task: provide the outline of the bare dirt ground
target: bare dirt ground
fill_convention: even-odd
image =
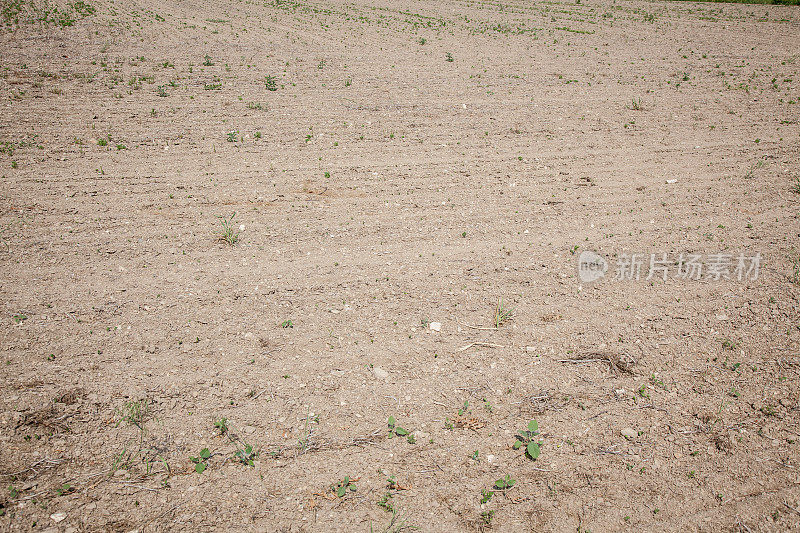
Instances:
[[[594,0],[539,2],[397,0],[224,2],[123,0],[43,6],[3,0],[0,46],[0,299],[2,389],[0,393],[0,529],[64,531],[504,531],[800,531],[799,345],[800,243],[800,11],[795,7]],[[711,278],[612,279],[617,262],[632,253],[700,254],[707,269],[715,253],[763,257],[757,279]],[[605,280],[581,283],[577,258],[593,249],[609,262]],[[230,244],[219,238],[226,217],[231,229]],[[535,419],[539,435],[524,433]]]

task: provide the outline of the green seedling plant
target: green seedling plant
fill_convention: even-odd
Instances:
[[[525,455],[532,460],[536,460],[540,454],[540,443],[535,440],[534,438],[539,435],[537,420],[530,421],[526,430],[518,432],[517,439],[513,445],[513,450],[518,450],[524,447],[525,449]]]
[[[392,501],[393,496],[390,492],[386,492],[382,498],[377,502],[377,505],[383,508],[388,512],[392,512],[394,509]]]
[[[254,462],[260,452],[254,450],[253,446],[245,442],[239,437],[231,432],[227,418],[222,417],[214,422],[214,428],[218,430],[221,436],[227,437],[230,443],[234,445],[236,449],[232,456],[234,460],[248,466],[254,466]]]
[[[402,437],[406,437],[410,436],[410,432],[403,428],[396,425],[396,420],[394,416],[390,416],[387,423],[389,431],[389,435],[388,438],[394,438],[395,436]]]
[[[331,491],[335,493],[337,497],[342,498],[348,494],[348,492],[355,492],[357,489],[355,483],[353,482],[357,480],[352,480],[349,476],[345,476],[343,480],[336,484],[331,486]]]
[[[249,444],[243,442],[243,447],[240,448],[237,443],[237,449],[234,453],[234,458],[238,461],[247,466],[251,466],[251,467],[255,465],[254,461],[258,455],[258,452],[254,451],[253,446]]]
[[[115,427],[119,427],[123,422],[136,427],[144,431],[146,422],[152,417],[152,410],[150,402],[146,399],[136,401],[131,401],[125,402],[121,408],[116,409],[116,414],[118,419]]]
[[[265,88],[269,91],[277,91],[278,87],[277,85],[277,81],[275,77],[268,74],[265,78],[264,82],[265,84]]]
[[[419,529],[418,527],[408,524],[408,519],[400,514],[397,509],[391,509],[392,517],[388,524],[379,531],[376,531],[370,522],[370,533],[400,533],[404,531],[411,531]]]
[[[387,487],[390,491],[393,490],[395,491],[402,490],[409,488],[401,485],[395,478],[395,475],[390,475],[387,479]]]
[[[494,484],[494,488],[499,491],[503,491],[507,490],[511,488],[516,484],[516,480],[511,477],[511,476],[507,474],[502,478],[496,480]]]
[[[222,230],[219,236],[219,240],[231,246],[235,245],[239,240],[239,231],[235,230],[234,225],[234,219],[236,215],[235,210],[229,217],[219,216],[220,222],[222,226]]]
[[[75,490],[69,483],[64,483],[60,488],[56,489],[56,495],[61,496],[69,494]]]
[[[505,305],[501,298],[498,302],[495,312],[493,321],[496,329],[499,329],[502,324],[508,321],[513,317],[515,309]]]
[[[754,177],[755,171],[760,169],[764,166],[765,162],[764,160],[760,160],[750,166],[744,176],[745,179],[750,179]]]
[[[298,453],[301,454],[305,453],[309,448],[311,444],[311,439],[314,429],[312,424],[319,424],[319,415],[312,416],[309,410],[306,415],[304,428],[301,435],[298,440]]]
[[[208,466],[207,461],[211,457],[211,453],[208,448],[203,448],[200,452],[198,457],[189,457],[190,461],[195,464],[195,472],[199,473],[203,473]]]
[[[465,400],[462,407],[458,409],[457,414],[458,417],[462,417],[469,413],[469,400]],[[454,421],[452,421],[448,418],[445,418],[444,423],[445,429],[450,430],[454,430]]]
[[[227,418],[223,417],[216,421],[215,420],[214,426],[217,430],[218,429],[221,435],[225,435],[228,431],[228,423]]]

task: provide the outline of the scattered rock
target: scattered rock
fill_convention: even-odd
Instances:
[[[431,322],[429,325],[431,330],[439,332],[440,330],[441,332],[441,323],[437,322]]]
[[[632,428],[627,427],[629,428],[623,428],[620,432],[623,437],[630,440],[636,438],[638,435],[637,431]]]
[[[66,513],[62,512],[57,512],[49,516],[54,522],[58,523],[62,521],[66,518]]]
[[[389,376],[389,372],[377,366],[372,369],[373,373],[377,379],[384,380],[388,379]]]

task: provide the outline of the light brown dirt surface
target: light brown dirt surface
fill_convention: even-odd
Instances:
[[[7,531],[534,531],[800,531],[799,327],[800,261],[800,11],[795,7],[628,1],[282,0],[221,2],[125,0],[47,4],[3,0],[0,40],[0,369],[0,529]],[[699,254],[707,271],[699,278],[614,279],[617,264],[631,254]],[[578,257],[593,250],[609,263],[605,279],[585,284],[578,275]],[[735,257],[762,254],[758,275],[738,280]],[[708,277],[717,253],[735,258],[727,280]],[[526,452],[528,440],[540,448],[535,461]]]

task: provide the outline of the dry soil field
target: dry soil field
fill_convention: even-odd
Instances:
[[[800,531],[800,324],[800,7],[601,0],[330,0],[202,1],[102,0],[59,4],[2,0],[0,44],[0,529],[7,531],[489,531]],[[606,261],[606,277],[589,284],[578,258]]]

